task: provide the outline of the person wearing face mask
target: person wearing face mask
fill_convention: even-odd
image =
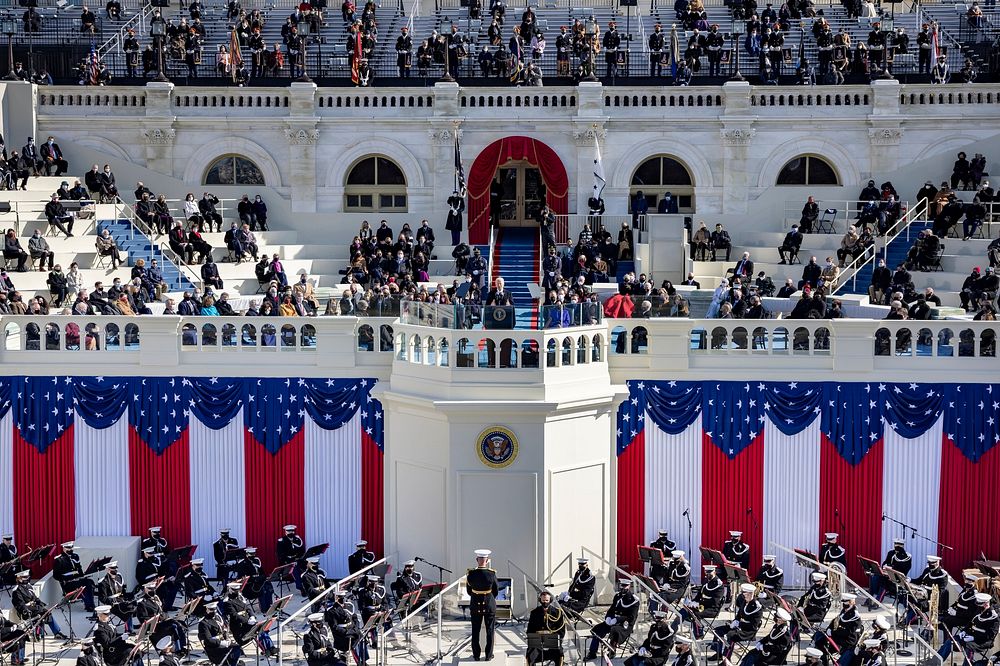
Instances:
[[[62,176],[68,169],[68,163],[65,159],[60,147],[54,140],[54,137],[49,136],[46,143],[40,149],[41,161],[47,177],[52,175],[53,167],[57,173],[53,174],[57,177]]]
[[[559,600],[562,606],[576,613],[581,613],[589,606],[593,599],[596,583],[595,577],[589,568],[589,558],[581,557],[577,559],[578,567],[567,591],[560,595]]]
[[[839,278],[840,268],[833,261],[832,257],[827,257],[825,265],[821,273],[820,278],[823,284],[828,291],[832,291],[835,287]]]
[[[32,172],[33,176],[37,177],[41,175],[40,170],[44,166],[39,157],[37,146],[35,144],[33,137],[28,137],[26,143],[22,148],[21,156],[25,163],[28,164]]]
[[[309,313],[314,314],[318,311],[319,306],[319,302],[314,292],[312,284],[308,280],[308,275],[304,272],[300,274],[299,281],[292,286],[292,293],[302,302]]]
[[[529,666],[548,661],[552,661],[557,664],[562,664],[564,659],[561,642],[566,632],[566,619],[561,608],[552,605],[552,595],[547,591],[543,591],[538,596],[538,606],[530,613],[527,627],[528,647],[526,654],[526,660]],[[539,640],[541,647],[533,645],[533,637]],[[542,638],[546,636],[555,636],[555,640]]]
[[[267,220],[267,206],[260,195],[256,195],[252,204],[253,215],[256,219],[258,227],[263,231],[268,231]]]
[[[102,197],[106,200],[113,200],[117,198],[118,194],[115,177],[109,165],[106,163],[100,176],[100,189]]]

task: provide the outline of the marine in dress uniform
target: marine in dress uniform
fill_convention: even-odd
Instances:
[[[154,646],[159,653],[159,666],[180,666],[181,662],[176,653],[175,655],[174,643],[166,637],[154,642]]]
[[[191,567],[184,578],[184,584],[186,596],[189,600],[195,597],[204,597],[208,595],[214,595],[215,591],[203,569],[204,558],[196,558],[191,561]]]
[[[470,612],[472,628],[472,650],[474,660],[479,661],[482,655],[488,661],[493,659],[496,608],[496,599],[499,589],[495,570],[488,567],[492,551],[485,549],[475,550],[478,567],[468,569],[466,576],[467,590],[470,600]],[[485,629],[485,655],[480,642],[480,629]]]
[[[293,578],[295,582],[296,587],[301,590],[300,578],[303,566],[302,560],[305,556],[306,548],[304,542],[296,533],[296,526],[292,524],[283,526],[284,536],[278,539],[276,550],[276,554],[279,565],[295,564],[292,571]]]
[[[226,628],[222,618],[218,612],[218,602],[212,601],[204,605],[205,615],[198,624],[198,636],[204,648],[209,661],[217,666],[236,666],[240,657],[243,653],[239,646],[235,643],[232,636]]]
[[[156,553],[163,555],[167,554],[169,550],[169,545],[166,539],[162,537],[161,533],[162,529],[160,526],[149,527],[149,536],[143,539],[140,546],[142,550],[149,547],[155,548]]]
[[[262,653],[272,657],[277,656],[277,651],[267,631],[257,631],[257,619],[253,612],[250,602],[243,596],[242,591],[243,584],[237,580],[227,584],[227,593],[221,603],[222,614],[229,627],[236,642],[242,646],[253,639]]]
[[[992,597],[985,593],[977,593],[975,598],[977,614],[959,631],[954,634],[954,639],[962,645],[967,654],[973,651],[985,654],[991,651],[1000,625],[1000,617],[997,612],[992,606]],[[945,661],[949,657],[953,643],[950,636],[947,636],[938,653]],[[979,663],[977,660],[970,659],[970,663]]]
[[[864,649],[860,655],[860,666],[884,666],[885,662],[884,655],[881,643],[878,639],[866,639],[864,642]]]
[[[559,647],[547,649],[529,648],[526,653],[526,660],[529,666],[537,663],[551,661],[557,666],[562,666],[564,658],[561,642],[566,632],[566,618],[561,608],[552,604],[552,595],[544,590],[538,597],[539,605],[530,613],[526,632],[529,636],[533,634],[544,635],[558,635],[560,643]]]
[[[74,541],[62,543],[62,553],[55,558],[53,564],[53,576],[60,584],[64,594],[83,587],[84,591],[82,596],[85,608],[89,613],[94,611],[94,584],[91,579],[82,577],[84,574],[79,555],[74,552]]]
[[[24,651],[27,638],[23,625],[17,624],[11,621],[8,616],[9,611],[5,610],[0,610],[0,644],[6,645],[5,652],[10,655],[10,662],[15,666],[22,666],[25,662],[25,656]]]
[[[779,595],[783,587],[784,571],[776,565],[774,555],[769,554],[763,556],[763,564],[756,577],[755,581],[763,584],[765,590]]]
[[[669,603],[675,603],[685,596],[690,585],[691,567],[685,559],[685,553],[681,550],[672,550],[671,559],[666,568],[666,575],[662,583],[660,583],[661,589],[660,596]]]
[[[127,76],[131,78],[136,78],[139,62],[140,46],[135,36],[134,30],[130,28],[123,45],[123,49],[126,57],[126,64]]]
[[[76,666],[100,666],[94,646],[94,637],[88,637],[81,640],[80,653],[77,658],[76,662]]]
[[[235,567],[231,568],[228,563],[228,550],[235,550],[239,548],[238,541],[230,536],[231,530],[227,528],[220,531],[220,537],[213,544],[213,553],[216,565],[217,573],[217,579],[224,582],[228,580],[230,572]]]
[[[789,622],[791,618],[790,613],[783,608],[779,608],[776,612],[774,625],[770,631],[762,637],[740,662],[740,666],[752,666],[759,664],[766,666],[777,666],[785,664],[786,657],[793,644]]]
[[[828,660],[825,653],[813,647],[809,647],[804,651],[805,655],[804,666],[828,666]]]
[[[716,651],[715,659],[724,658],[728,660],[731,655],[736,642],[753,640],[762,623],[763,617],[763,607],[756,597],[757,593],[756,588],[753,584],[745,583],[740,586],[740,596],[736,601],[736,611],[734,619],[729,624],[730,630],[726,632],[723,641],[716,640],[712,643]]]
[[[912,556],[906,551],[903,539],[895,539],[893,543],[893,549],[886,554],[881,564],[882,568],[890,568],[904,576],[908,575],[912,567]],[[870,578],[869,592],[880,601],[886,593],[895,595],[897,586],[884,576],[874,576]]]
[[[975,584],[978,577],[973,574],[969,573],[964,575],[965,583],[955,602],[951,605],[941,617],[940,624],[949,630],[953,630],[967,625],[978,612],[976,601],[978,590]]]
[[[97,621],[93,630],[94,645],[97,652],[106,666],[119,666],[126,663],[129,655],[135,646],[131,643],[127,642],[123,636],[118,635],[117,631],[111,623],[112,606],[104,605],[96,607]],[[141,660],[137,660],[141,665]],[[136,666],[134,661],[132,666]]]
[[[743,569],[748,570],[750,561],[750,549],[748,545],[742,541],[742,532],[734,530],[730,532],[730,540],[725,543],[722,548],[722,553],[728,562],[739,565]]]
[[[306,559],[306,566],[301,576],[302,593],[310,599],[314,599],[321,595],[326,589],[328,585],[325,571],[319,567],[319,557],[311,557]],[[319,610],[317,605],[314,609]]]
[[[656,77],[662,75],[662,54],[665,43],[665,36],[659,23],[654,26],[654,31],[650,36],[648,40],[650,71],[650,77]]]
[[[918,577],[912,580],[910,584],[917,585],[922,585],[927,587],[936,586],[939,591],[939,608],[947,608],[950,604],[950,597],[948,589],[949,575],[941,566],[941,557],[933,555],[927,555],[927,565]],[[908,616],[908,621],[913,619]]]
[[[415,560],[409,560],[404,563],[403,570],[397,573],[396,580],[389,586],[398,604],[400,603],[404,595],[411,593],[421,588],[422,584],[422,574],[415,570]]]
[[[401,78],[409,78],[411,69],[412,49],[412,39],[408,33],[408,28],[405,26],[401,28],[401,34],[397,38],[395,46],[396,54],[396,64]]]
[[[46,605],[35,593],[30,581],[30,571],[22,570],[15,575],[16,586],[11,595],[12,604],[21,619],[26,621],[34,619],[46,611]],[[50,613],[47,620],[48,626],[56,638],[66,639],[66,636],[62,634],[59,626],[55,619],[54,614]]]
[[[721,75],[721,63],[725,40],[722,34],[718,32],[718,24],[712,24],[705,41],[709,64],[709,76],[717,76]]]
[[[344,663],[340,657],[334,643],[333,638],[325,624],[323,613],[313,613],[308,616],[309,629],[302,640],[302,650],[307,662],[308,666],[338,666]]]
[[[605,639],[612,649],[607,657],[613,660],[615,648],[626,642],[633,631],[639,609],[639,600],[632,592],[630,579],[622,579],[619,583],[619,589],[606,613],[604,621],[594,626],[591,632],[593,637],[588,650],[587,659],[595,659],[601,639]]]
[[[171,644],[171,651],[186,655],[188,651],[186,627],[176,620],[166,616],[163,603],[156,594],[157,584],[155,580],[142,585],[142,593],[136,600],[135,617],[141,625],[153,618],[159,618],[152,636],[152,642],[157,645],[162,639],[167,638]]]
[[[351,608],[346,607],[347,590],[338,590],[334,593],[332,602],[325,612],[324,617],[330,629],[336,649],[343,653],[354,653],[360,663],[367,661],[367,644],[361,640],[360,626],[357,617]]]
[[[4,534],[0,539],[0,571],[5,565],[6,568],[0,576],[0,582],[4,585],[13,585],[15,582],[15,571],[12,562],[18,557],[17,548],[14,542],[12,534]]]
[[[652,564],[650,571],[650,577],[659,582],[666,576],[667,570],[667,563],[671,556],[672,551],[676,548],[675,542],[669,538],[667,530],[662,529],[658,531],[658,538],[649,545],[650,548],[655,548],[660,550],[664,561],[663,565]]]
[[[811,625],[816,626],[822,623],[832,603],[832,595],[826,583],[827,577],[824,573],[816,572],[811,575],[812,584],[805,594],[800,597],[796,605],[802,609]]]
[[[842,593],[841,598],[842,608],[836,619],[836,628],[826,633],[818,630],[814,636],[814,646],[821,649],[827,646],[827,635],[834,644],[839,655],[838,663],[842,666],[849,666],[853,661],[856,649],[863,630],[862,619],[856,608],[856,595],[849,593]]]
[[[685,606],[681,611],[681,618],[692,623],[692,631],[695,637],[700,639],[704,634],[702,620],[716,618],[720,612],[725,601],[725,585],[716,574],[717,565],[703,565],[704,574],[702,585],[698,587],[690,600],[685,602]]]
[[[261,561],[256,555],[257,549],[252,546],[247,546],[244,550],[244,558],[236,565],[237,576],[241,578],[247,578],[247,590],[258,600],[259,610],[265,614],[272,604],[274,593],[273,586],[263,569]]]
[[[646,637],[636,653],[625,660],[625,666],[663,666],[668,660],[676,638],[676,624],[671,622],[668,612],[662,610],[658,610],[653,613],[655,620],[650,626]]]
[[[112,561],[105,565],[106,573],[97,586],[97,594],[101,603],[111,607],[111,612],[123,622],[127,631],[131,631],[132,626],[131,619],[135,606],[127,592],[123,576],[119,573],[117,561]]]
[[[618,74],[618,49],[621,44],[621,35],[618,33],[614,20],[608,24],[608,31],[603,34],[602,41],[602,45],[605,51],[606,71],[606,76],[609,78]]]
[[[589,567],[589,559],[582,557],[577,559],[578,568],[568,589],[559,598],[560,604],[576,613],[582,613],[590,604],[593,598],[596,584],[596,580]]]
[[[355,573],[363,569],[375,561],[375,555],[367,549],[367,540],[358,540],[355,545],[356,549],[348,558],[348,567],[351,574]]]
[[[847,563],[847,558],[846,551],[838,542],[839,534],[835,533],[825,533],[825,543],[822,544],[819,551],[819,561],[828,566],[834,563],[838,563],[846,569]]]
[[[680,636],[676,638],[675,647],[676,656],[671,666],[692,666],[694,662],[691,650],[692,639],[687,637]]]

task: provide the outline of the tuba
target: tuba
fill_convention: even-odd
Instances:
[[[932,644],[933,648],[938,648],[940,642],[938,629],[938,623],[940,596],[940,589],[936,584],[930,587],[928,595],[928,616],[930,623],[929,629],[933,631]]]

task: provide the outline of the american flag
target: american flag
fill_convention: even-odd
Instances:
[[[98,86],[99,78],[99,60],[95,42],[91,40],[91,45],[88,63],[88,81],[90,85]]]
[[[237,71],[242,64],[243,60],[239,41],[235,27],[234,28],[231,33],[229,51],[230,49],[230,56],[231,72],[234,79],[235,79]]]

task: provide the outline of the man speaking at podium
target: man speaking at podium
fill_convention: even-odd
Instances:
[[[493,655],[496,609],[496,598],[498,594],[498,584],[495,571],[488,567],[491,551],[485,549],[475,550],[478,567],[468,569],[466,577],[467,589],[470,599],[470,611],[472,627],[472,648],[474,660],[479,662],[482,651],[480,641],[480,630],[485,626],[486,641],[485,648],[485,661],[492,661]]]

